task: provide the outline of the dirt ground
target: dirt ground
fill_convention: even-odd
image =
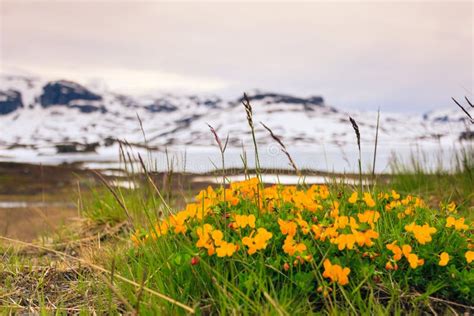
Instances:
[[[26,207],[22,208],[0,208],[0,235],[11,238],[26,241],[32,241],[37,238],[44,235],[50,235],[53,233],[58,232],[63,225],[66,225],[78,217],[77,210],[73,207],[45,207],[41,208],[33,207]]]
[[[78,217],[78,212],[75,203],[75,197],[78,185],[84,185],[90,178],[87,173],[74,166],[47,166],[11,163],[0,163],[0,235],[25,241],[31,241],[43,235],[54,233],[64,225]]]
[[[32,241],[44,235],[53,235],[63,227],[79,218],[78,204],[80,190],[82,198],[86,198],[92,188],[106,188],[94,171],[81,169],[79,164],[52,166],[47,166],[28,164],[0,162],[0,235],[25,241]],[[183,192],[192,193],[204,188],[212,183],[205,180],[207,176],[220,176],[218,172],[203,175],[174,173],[154,173],[150,174],[157,186],[168,192]],[[121,176],[107,176],[104,172],[104,177],[109,183],[118,182],[127,182],[130,178],[125,174]],[[143,183],[147,181],[143,175],[139,176],[134,175],[132,178]],[[243,170],[228,170],[226,175],[241,174]],[[290,171],[279,171],[279,174],[288,174]],[[263,172],[275,173],[275,170],[267,170]],[[324,175],[322,172],[313,174]]]
[[[0,235],[11,238],[29,242],[46,235],[51,236],[60,231],[62,227],[67,226],[79,218],[79,190],[83,198],[87,198],[91,188],[106,188],[93,171],[81,169],[79,165],[44,166],[31,164],[10,163],[0,162]],[[171,190],[178,186],[187,190],[195,190],[208,185],[208,183],[194,183],[189,175],[176,174],[172,176]],[[169,175],[162,173],[152,175],[159,187],[167,187]],[[126,179],[126,177],[119,177],[103,176],[111,183],[116,180]]]

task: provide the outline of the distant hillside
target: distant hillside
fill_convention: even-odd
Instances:
[[[142,120],[148,146],[159,147],[176,145],[205,146],[214,144],[206,123],[212,124],[223,138],[228,134],[231,146],[240,146],[242,141],[247,142],[250,138],[245,112],[238,96],[233,100],[224,100],[217,96],[157,94],[152,96],[134,97],[111,91],[101,91],[66,80],[47,82],[39,78],[23,76],[3,75],[0,79],[0,147],[25,146],[32,150],[46,146],[55,146],[60,153],[81,150],[94,150],[98,147],[112,145],[115,139],[123,139],[136,144],[145,144],[138,117]],[[280,135],[288,146],[305,146],[313,144],[335,144],[342,145],[354,142],[353,132],[347,120],[350,114],[360,125],[363,143],[373,143],[377,114],[373,112],[347,112],[328,105],[322,96],[300,97],[270,92],[253,91],[249,95],[253,108],[258,141],[264,144],[272,141],[268,134],[258,123],[262,121]],[[417,116],[409,116],[401,114],[381,113],[380,140],[386,144],[432,142],[440,141],[449,143],[456,142],[466,129],[466,117],[454,107]]]

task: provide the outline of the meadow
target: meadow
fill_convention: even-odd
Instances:
[[[137,314],[148,315],[214,314],[259,315],[356,314],[457,314],[474,312],[474,259],[473,226],[474,150],[469,142],[460,152],[453,153],[454,169],[449,171],[425,168],[422,161],[414,159],[408,165],[393,161],[391,174],[380,175],[362,170],[345,178],[328,176],[325,184],[311,185],[304,180],[310,173],[298,169],[283,141],[265,126],[287,158],[293,174],[299,177],[298,185],[266,184],[261,180],[266,171],[260,168],[252,107],[249,101],[243,100],[254,148],[256,166],[248,166],[244,154],[242,158],[244,181],[230,182],[225,164],[226,141],[210,126],[210,131],[222,156],[221,166],[215,172],[221,179],[220,184],[197,189],[182,183],[172,171],[159,175],[149,168],[154,163],[123,148],[124,166],[138,163],[142,170],[129,170],[129,179],[141,185],[134,189],[114,188],[107,177],[96,174],[102,185],[76,192],[77,205],[84,220],[79,227],[65,227],[61,235],[52,235],[38,243],[27,243],[1,237],[0,306],[5,313],[36,312],[44,314]],[[354,127],[354,144],[360,149],[360,135],[357,123],[351,119],[348,123]]]

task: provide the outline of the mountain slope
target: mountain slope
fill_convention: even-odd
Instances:
[[[90,150],[113,144],[115,139],[124,139],[131,143],[145,144],[139,118],[146,134],[147,145],[153,147],[174,146],[211,146],[214,141],[206,124],[214,126],[222,139],[229,135],[230,145],[236,147],[251,140],[245,112],[239,99],[227,101],[215,96],[182,96],[167,94],[158,94],[150,96],[134,97],[103,90],[88,88],[67,80],[49,82],[35,77],[2,75],[0,79],[0,146],[5,148],[22,146],[35,150],[50,148],[60,151],[73,151],[79,148]],[[374,139],[377,112],[346,112],[326,105],[322,97],[301,98],[282,94],[255,91],[249,94],[253,108],[257,137],[258,141],[263,144],[273,142],[267,132],[260,126],[260,121],[269,126],[277,135],[281,135],[287,146],[305,146],[317,144],[337,145],[354,144],[354,134],[347,117],[352,116],[359,124],[363,143],[372,144]],[[456,141],[466,129],[466,118],[454,108],[428,113],[423,116],[408,116],[399,114],[381,113],[379,142],[393,146],[410,143],[443,142],[450,144]]]

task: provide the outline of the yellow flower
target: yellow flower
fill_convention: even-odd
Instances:
[[[393,258],[395,261],[399,261],[402,257],[403,252],[402,252],[401,248],[397,245],[395,240],[393,243],[385,245],[388,250],[391,250],[394,255]]]
[[[136,230],[134,234],[132,234],[130,238],[132,241],[135,247],[139,247],[142,242],[141,234],[139,230]]]
[[[450,227],[455,226],[456,220],[454,217],[450,216],[447,218],[446,227],[448,228]]]
[[[279,218],[278,221],[278,223],[280,227],[280,229],[283,235],[295,236],[296,235],[297,227],[296,223],[295,223],[291,221],[286,221]]]
[[[410,253],[407,258],[408,262],[409,262],[410,266],[412,269],[416,269],[417,267],[422,265],[424,264],[424,260],[423,259],[419,259],[417,255],[412,253]]]
[[[407,215],[411,215],[415,212],[414,211],[413,207],[409,206],[405,209],[404,214]]]
[[[185,233],[187,229],[185,225],[185,222],[188,217],[188,212],[184,211],[181,211],[169,217],[171,226],[174,227],[174,232],[176,233],[180,233],[184,234]]]
[[[385,206],[386,210],[391,210],[395,208],[400,206],[401,204],[401,202],[397,200],[396,201],[392,201],[387,205]]]
[[[415,222],[412,223],[408,225],[405,225],[405,230],[408,232],[413,232],[414,230],[418,225],[417,226]]]
[[[412,248],[410,245],[405,245],[407,244],[403,245],[402,246],[402,252],[404,256],[408,259],[409,255],[411,254]]]
[[[334,225],[335,226],[339,229],[344,229],[349,223],[349,218],[346,216],[340,216],[336,218]]]
[[[315,239],[319,239],[321,236],[322,231],[322,227],[319,225],[312,225],[311,228],[311,230],[313,234]]]
[[[211,234],[212,238],[213,239],[216,246],[218,246],[225,242],[221,239],[223,239],[223,235],[222,231],[218,230],[214,230]]]
[[[435,233],[437,231],[434,227],[430,227],[427,223],[422,226],[418,225],[413,222],[413,223],[410,224],[405,226],[405,230],[408,232],[412,232],[419,243],[423,245],[424,244],[431,241],[432,240],[431,235]]]
[[[349,219],[350,220],[350,224],[349,224],[352,230],[356,230],[360,227],[359,226],[356,221],[354,217],[351,216]]]
[[[206,197],[207,195],[206,191],[203,190],[196,198],[199,203],[191,203],[187,205],[185,211],[183,212],[187,213],[188,217],[192,218],[203,219],[204,216],[208,214],[211,206],[213,206],[214,202],[210,199]]]
[[[160,222],[158,222],[158,223],[154,225],[153,231],[150,233],[152,238],[155,240],[159,237],[160,237],[167,234],[169,227],[169,226],[168,222],[164,221]]]
[[[380,213],[378,211],[374,211],[368,210],[363,213],[358,215],[359,222],[363,223],[367,223],[371,226],[372,230],[374,227],[374,223],[376,223],[380,217]]]
[[[190,203],[186,205],[185,213],[186,212],[190,218],[194,218],[196,216],[197,212],[197,204],[193,203]]]
[[[391,193],[391,195],[394,200],[396,200],[400,199],[400,193],[399,195],[396,191],[392,190]]]
[[[330,213],[330,217],[335,218],[337,218],[339,215],[339,205],[340,205],[338,201],[334,201],[333,200],[331,209]]]
[[[376,239],[380,236],[379,235],[376,231],[372,230],[369,229],[368,231],[362,232],[355,231],[354,234],[357,244],[362,247],[363,245],[370,247],[374,244],[373,243],[372,239]]]
[[[454,212],[456,208],[456,206],[455,202],[452,202],[447,205],[447,210],[450,212]]]
[[[370,193],[365,192],[364,194],[364,198],[363,199],[368,207],[374,207],[376,204],[372,197]]]
[[[201,226],[196,229],[196,231],[199,237],[203,236],[211,232],[213,229],[212,225],[208,224],[204,224],[201,228]]]
[[[236,226],[242,228],[244,228],[248,226],[252,228],[255,228],[255,223],[256,219],[255,215],[251,214],[252,215],[235,215]]]
[[[211,233],[213,229],[211,225],[209,224],[205,224],[201,227],[198,227],[196,230],[197,236],[198,234],[199,239],[196,244],[196,246],[200,248],[204,248],[209,249],[214,247],[210,238],[210,233]]]
[[[238,197],[234,195],[234,191],[231,189],[225,189],[222,197],[222,201],[224,201],[228,204],[232,206],[233,206],[237,205],[239,201],[240,201]]]
[[[298,191],[294,193],[293,198],[296,208],[308,210],[314,212],[321,208],[321,204],[320,206],[314,199],[306,193],[301,191]]]
[[[441,266],[446,266],[448,263],[450,259],[449,254],[445,252],[442,252],[440,255],[440,259],[438,264]]]
[[[327,227],[327,228],[323,230],[320,236],[320,240],[323,241],[325,241],[326,237],[328,237],[331,239],[332,239],[336,238],[339,234],[336,226],[330,226],[332,227]]]
[[[211,243],[209,243],[207,247],[205,247],[207,250],[208,255],[211,256],[215,253],[215,248],[213,244]]]
[[[416,196],[414,206],[417,207],[424,207],[425,205],[424,201],[421,199],[417,197]]]
[[[346,248],[349,249],[353,249],[356,239],[354,235],[352,234],[341,234],[335,239],[334,243],[338,245],[338,249],[341,251]]]
[[[256,236],[254,238],[256,246],[261,249],[265,248],[266,246],[267,241],[271,239],[273,235],[273,234],[269,232],[264,228],[259,228],[258,227]]]
[[[215,199],[217,196],[216,192],[215,192],[211,186],[207,186],[209,187],[205,190],[201,190],[197,196],[196,195],[196,200],[200,202],[206,199]]]
[[[234,192],[239,193],[242,197],[247,198],[251,198],[255,196],[259,190],[259,185],[260,183],[258,177],[254,177],[245,181],[231,183],[230,187]]]
[[[394,268],[393,264],[389,261],[388,261],[385,266],[385,269],[391,271],[389,270],[394,270]]]
[[[295,220],[298,224],[300,227],[303,234],[306,235],[309,233],[310,229],[309,225],[307,221],[303,220],[302,216],[299,214],[297,214],[297,218],[295,218]]]
[[[258,228],[257,233],[254,238],[250,237],[245,237],[242,239],[242,243],[249,248],[248,250],[248,254],[252,255],[253,254],[257,251],[266,248],[268,240],[272,238],[273,235],[264,228]]]
[[[313,195],[315,199],[320,199],[324,200],[328,198],[330,193],[328,187],[325,185],[312,185],[308,190],[308,194]]]
[[[353,192],[348,200],[349,203],[354,204],[358,201],[358,194],[357,192]]]
[[[447,218],[446,227],[449,227],[447,228],[454,226],[455,229],[458,230],[466,230],[470,227],[464,223],[465,219],[464,218],[460,218],[456,220],[454,217],[450,216]]]
[[[228,243],[224,241],[222,241],[219,246],[220,247],[216,248],[216,253],[218,257],[223,257],[227,256],[229,257],[233,255],[236,250],[236,245],[232,243]]]
[[[307,249],[306,245],[302,243],[296,243],[292,236],[288,235],[285,240],[284,243],[283,248],[284,252],[290,255],[291,256],[297,253],[301,254],[303,252]]]
[[[342,286],[347,284],[349,283],[348,276],[351,270],[347,267],[343,268],[339,265],[335,264],[331,264],[330,260],[326,259],[324,262],[324,268],[323,277],[328,278],[334,283],[335,282]]]
[[[465,256],[467,263],[472,263],[470,262],[474,261],[474,251],[467,251],[465,254]]]

